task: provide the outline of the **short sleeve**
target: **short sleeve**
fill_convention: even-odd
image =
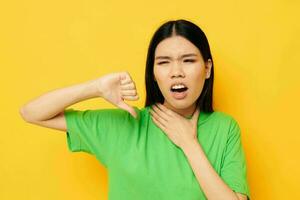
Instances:
[[[228,136],[224,154],[222,161],[221,171],[220,176],[224,181],[233,191],[247,195],[247,198],[250,199],[250,193],[248,184],[247,179],[247,171],[245,155],[242,145],[241,140],[241,133],[240,128],[237,122],[233,119],[231,122],[231,127]]]
[[[131,116],[127,111],[119,109],[107,109],[85,110],[82,111],[71,108],[64,111],[66,121],[67,129],[66,133],[67,139],[67,144],[69,151],[74,152],[85,152],[96,157],[106,168],[108,166],[109,160],[115,148],[115,144],[122,132],[122,127],[126,126]]]

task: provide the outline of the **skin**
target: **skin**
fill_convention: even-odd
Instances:
[[[224,182],[214,169],[207,158],[197,138],[197,123],[200,113],[199,107],[196,108],[196,101],[202,91],[205,79],[210,77],[211,61],[205,63],[197,47],[183,37],[177,36],[173,36],[162,41],[157,47],[155,54],[157,56],[169,56],[170,58],[159,59],[155,60],[154,71],[154,75],[160,89],[165,99],[163,104],[158,103],[152,106],[150,110],[151,117],[153,121],[168,137],[174,144],[181,148],[186,156],[197,179],[207,198],[211,200],[247,200],[246,195],[235,192]],[[182,100],[177,100],[171,96],[170,87],[175,80],[179,80],[185,82],[189,89],[187,97]],[[183,54],[193,53],[197,55],[195,56],[180,58]],[[195,62],[185,62],[191,59]],[[191,115],[191,118],[185,118]],[[164,62],[166,64],[158,64]]]
[[[165,99],[164,103],[163,105],[179,114],[183,116],[191,116],[195,109],[196,103],[195,103],[202,91],[204,85],[205,79],[209,78],[212,65],[212,63],[210,59],[205,63],[200,52],[196,46],[188,40],[183,37],[179,36],[173,36],[160,42],[157,47],[155,51],[154,73],[154,77],[157,82],[160,89]],[[176,81],[185,82],[188,88],[189,88],[187,97],[181,100],[178,100],[173,97],[170,91],[170,86]],[[195,54],[195,56],[181,57],[186,54]],[[158,58],[162,56],[168,56],[171,58]]]

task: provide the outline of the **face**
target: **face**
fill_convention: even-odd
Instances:
[[[202,91],[204,85],[205,79],[209,78],[212,64],[210,59],[205,63],[200,52],[196,46],[188,40],[181,36],[172,36],[160,42],[156,48],[155,52],[154,69],[154,77],[165,100],[163,104],[174,111],[184,116],[191,116],[195,109],[196,102]],[[183,83],[188,89],[183,92],[172,92],[171,87],[176,83]]]

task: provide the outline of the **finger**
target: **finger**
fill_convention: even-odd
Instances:
[[[123,109],[127,111],[135,118],[137,117],[137,115],[134,109],[135,108],[133,108],[129,105],[127,104],[123,101],[122,101],[118,104],[118,108],[119,106],[122,110]]]
[[[170,117],[175,114],[174,113],[174,112],[167,108],[163,105],[159,103],[156,103],[157,107],[161,110],[169,117]]]
[[[125,84],[120,86],[121,90],[126,90],[135,89],[135,85],[132,81],[131,83]]]
[[[151,117],[155,124],[160,128],[166,133],[166,127],[159,121],[153,116],[151,114]]]
[[[120,83],[122,84],[120,85],[123,85],[131,83],[132,81],[130,78],[126,77],[125,79],[121,79]]]
[[[132,82],[132,80],[127,72],[124,72],[120,74],[120,83],[122,84],[126,84]]]
[[[137,95],[135,96],[123,96],[122,98],[123,100],[127,100],[134,101],[139,99],[139,96]]]
[[[132,78],[129,72],[127,71],[125,71],[125,75],[126,74],[128,78],[132,80]]]
[[[119,75],[120,81],[127,79],[126,78],[126,73],[122,73]]]
[[[165,113],[164,114],[164,110],[163,112],[159,107],[156,107],[158,106],[154,104],[152,107],[153,110],[166,121],[168,121],[170,118],[170,116]]]
[[[126,71],[122,73],[121,76],[122,77],[120,81],[121,83],[121,85],[126,84],[133,82],[131,77],[129,73]]]
[[[167,122],[166,120],[161,117],[152,109],[149,110],[149,111],[151,115],[152,116],[159,122],[161,123],[159,124],[163,124],[161,125],[166,126]]]
[[[138,95],[136,90],[121,90],[121,95],[124,96],[134,96]]]

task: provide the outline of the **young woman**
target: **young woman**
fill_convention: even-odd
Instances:
[[[213,94],[213,61],[207,39],[203,31],[196,25],[189,21],[181,19],[164,23],[155,33],[150,43],[147,57],[145,78],[146,90],[146,103],[144,108],[131,107],[123,100],[138,100],[138,96],[134,82],[127,71],[109,74],[93,80],[49,92],[26,104],[20,111],[24,119],[28,122],[66,132],[68,149],[72,152],[85,152],[95,156],[108,170],[109,176],[109,200],[197,200],[208,199],[233,200],[250,198],[249,189],[246,176],[246,162],[241,140],[241,133],[239,125],[234,118],[223,112],[213,110],[212,100]],[[116,109],[78,110],[65,108],[78,102],[100,96],[117,107]]]

